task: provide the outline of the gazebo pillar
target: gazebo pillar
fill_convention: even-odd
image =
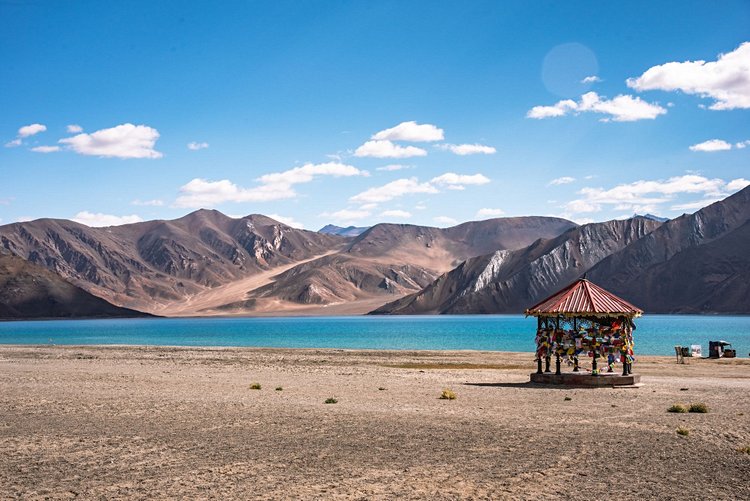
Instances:
[[[557,375],[561,375],[561,358],[559,353],[557,353],[556,356],[556,370],[555,374]]]

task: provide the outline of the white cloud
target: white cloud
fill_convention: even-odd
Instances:
[[[83,128],[79,125],[75,124],[71,124],[66,126],[66,129],[68,133],[76,134],[82,132]]]
[[[467,175],[462,175],[449,172],[434,178],[428,182],[424,182],[420,183],[416,177],[399,179],[381,186],[371,188],[350,198],[351,202],[368,203],[380,203],[392,200],[402,196],[417,193],[425,193],[434,194],[440,192],[438,187],[454,190],[463,190],[465,185],[481,185],[491,182],[488,178],[481,174]]]
[[[672,201],[678,196],[684,194],[702,194],[706,200],[716,201],[743,187],[743,183],[748,183],[743,179],[736,179],[728,183],[721,179],[717,178],[710,179],[696,174],[688,174],[663,180],[650,181],[642,180],[627,184],[618,185],[610,189],[596,188],[584,188],[577,192],[584,197],[569,202],[564,205],[567,214],[600,212],[605,206],[610,206],[617,210],[626,210],[640,213],[658,211],[660,205]],[[688,208],[687,204],[672,206],[679,208]],[[707,204],[712,202],[701,202]]]
[[[433,218],[434,219],[432,220],[440,225],[449,225],[451,226],[457,224],[457,220],[451,217],[445,216],[437,216]]]
[[[132,205],[139,206],[163,206],[165,202],[159,199],[155,199],[143,201],[136,199],[131,202]]]
[[[619,95],[610,100],[602,99],[596,92],[589,92],[581,96],[578,102],[569,99],[560,101],[553,106],[536,106],[527,112],[527,118],[541,119],[562,116],[572,113],[592,112],[608,115],[600,121],[609,121],[626,122],[647,119],[654,119],[661,114],[665,114],[667,110],[659,105],[646,102],[637,97],[626,95]]]
[[[735,192],[741,190],[750,185],[750,180],[742,178],[738,178],[731,181],[726,185],[726,189],[731,192]]]
[[[309,163],[302,166],[293,168],[283,172],[266,174],[257,179],[264,184],[280,184],[287,185],[307,183],[313,180],[315,176],[349,177],[354,176],[369,176],[368,172],[349,165],[336,162],[326,162],[328,163],[316,164]]]
[[[407,219],[412,217],[412,214],[406,211],[402,210],[385,210],[380,215],[384,217],[390,217],[394,218]]]
[[[56,152],[60,150],[60,146],[37,146],[30,149],[34,152],[45,153],[47,153]]]
[[[416,204],[414,208],[417,210],[426,210],[427,208],[426,204],[424,202],[420,202]]]
[[[209,144],[206,142],[191,142],[187,144],[187,148],[194,151],[208,148]]]
[[[359,220],[363,219],[370,216],[371,212],[367,210],[344,209],[331,213],[325,213],[321,214],[322,217],[326,217],[337,223],[348,223]]]
[[[581,83],[585,84],[592,83],[597,83],[602,81],[602,79],[595,75],[591,75],[593,76],[588,76],[582,79]]]
[[[21,146],[23,139],[37,134],[43,132],[47,130],[46,126],[42,124],[35,123],[29,125],[23,126],[18,129],[16,138],[4,144],[5,147],[10,148]]]
[[[714,103],[709,108],[713,110],[745,109],[750,108],[750,42],[744,42],[734,51],[719,55],[716,61],[707,62],[702,60],[679,62],[670,62],[650,68],[637,78],[630,78],[626,81],[628,86],[639,91],[653,90],[678,91],[713,99]]]
[[[411,168],[412,166],[405,165],[399,164],[392,164],[388,165],[379,167],[376,168],[377,171],[395,171],[407,169]]]
[[[547,184],[550,185],[560,185],[569,184],[575,181],[575,178],[568,176],[565,176],[554,179]]]
[[[705,152],[713,152],[718,151],[729,150],[733,147],[731,144],[723,140],[717,139],[712,139],[691,146],[688,148],[692,151]]]
[[[714,198],[709,198],[692,202],[685,203],[673,205],[670,209],[674,211],[695,211],[699,210],[722,199],[714,197],[712,197]]]
[[[467,185],[481,185],[489,183],[491,180],[482,174],[464,175],[448,172],[432,179],[430,182],[439,185],[444,185],[455,190],[455,187]]]
[[[118,216],[99,213],[92,213],[87,211],[83,211],[77,213],[72,219],[73,221],[93,227],[97,227],[114,226],[141,222],[144,220],[137,215]]]
[[[194,179],[180,188],[180,195],[175,202],[175,206],[192,208],[213,206],[227,202],[262,202],[292,198],[297,195],[293,185],[311,182],[317,176],[347,177],[352,176],[369,176],[368,172],[361,170],[349,165],[332,162],[320,164],[308,164],[281,172],[267,174],[258,178],[260,185],[249,188],[245,188],[237,185],[228,180],[210,181],[199,178]]]
[[[481,208],[476,212],[476,217],[483,218],[489,218],[500,217],[506,213],[501,209],[493,208]]]
[[[444,134],[443,130],[431,124],[418,124],[414,121],[407,121],[399,124],[394,127],[380,131],[370,138],[376,140],[396,141],[427,142],[443,140]]]
[[[427,152],[423,149],[412,146],[403,146],[397,145],[388,140],[371,140],[366,142],[355,150],[355,156],[360,157],[389,158],[406,158],[418,156],[426,156]]]
[[[575,214],[580,213],[584,213],[597,212],[601,211],[601,205],[597,203],[593,203],[583,200],[574,200],[565,204],[565,209],[569,212]]]
[[[284,199],[293,198],[296,194],[290,185],[262,185],[252,188],[244,188],[237,185],[228,180],[211,181],[199,178],[195,178],[180,188],[180,194],[175,202],[175,207],[185,207],[189,208],[210,207],[227,202],[263,202]]]
[[[746,140],[744,141],[738,142],[734,145],[738,149],[743,149],[750,145],[750,140]]]
[[[438,189],[430,183],[420,183],[416,177],[399,179],[388,183],[382,186],[370,188],[350,198],[351,202],[374,203],[379,203],[389,201],[405,195],[417,193],[438,193]]]
[[[494,147],[478,144],[462,144],[458,145],[445,143],[445,144],[436,145],[437,148],[444,150],[450,151],[455,154],[462,156],[476,154],[492,154],[496,153],[496,149]]]
[[[103,157],[128,158],[149,158],[154,159],[163,157],[162,153],[153,149],[160,135],[156,129],[143,125],[135,125],[127,123],[112,128],[99,130],[90,134],[83,133],[67,138],[58,141],[79,154]]]
[[[29,137],[48,130],[46,126],[42,124],[35,123],[26,126],[22,126],[22,127],[18,129],[18,138],[24,138]]]
[[[288,226],[299,229],[304,229],[303,224],[290,217],[284,216],[276,214],[268,214],[267,216]]]

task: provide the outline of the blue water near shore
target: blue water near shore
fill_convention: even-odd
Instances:
[[[536,319],[513,315],[471,315],[467,316],[383,316],[279,318],[206,318],[67,320],[0,322],[0,344],[215,346],[236,346],[259,347],[421,350],[481,350],[533,352]],[[739,357],[747,357],[750,350],[750,316],[694,316],[648,315],[636,320],[636,354],[655,355],[674,355],[674,345],[702,344],[704,357],[708,350],[708,341],[722,339],[733,343]]]

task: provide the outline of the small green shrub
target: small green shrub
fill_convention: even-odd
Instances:
[[[252,383],[249,388],[252,390],[261,390],[261,384],[256,382],[257,383]]]
[[[737,449],[738,452],[746,454],[750,454],[750,446],[742,446]]]
[[[692,403],[690,406],[688,411],[691,413],[707,413],[710,411],[705,403]]]
[[[689,436],[690,431],[687,428],[679,427],[676,431],[678,435],[683,436]]]
[[[454,400],[458,397],[457,396],[455,392],[449,389],[444,389],[441,394],[440,399],[453,400]]]
[[[275,390],[276,391],[283,391],[283,387],[279,386],[280,387],[276,387]]]
[[[332,397],[330,397],[323,402],[326,404],[335,404],[339,401],[338,400]]]
[[[378,389],[379,391],[383,391],[387,389],[384,387],[379,387]]]
[[[666,412],[675,413],[684,413],[688,412],[688,410],[684,405],[680,404],[674,404],[668,408]]]
[[[569,396],[565,396],[564,399],[564,401],[570,401],[573,399]]]

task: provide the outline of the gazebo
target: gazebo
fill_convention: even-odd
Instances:
[[[640,376],[632,373],[634,319],[642,314],[642,310],[591,282],[584,277],[526,310],[525,315],[537,317],[536,353],[537,371],[531,375],[531,381],[539,383],[590,386],[632,385],[639,382]],[[578,361],[581,356],[592,358],[590,371],[582,372]],[[572,372],[562,372],[561,364],[564,359],[573,367]],[[619,375],[613,370],[618,360],[622,365],[622,371]],[[551,358],[554,354],[556,361],[554,374],[550,369]]]

